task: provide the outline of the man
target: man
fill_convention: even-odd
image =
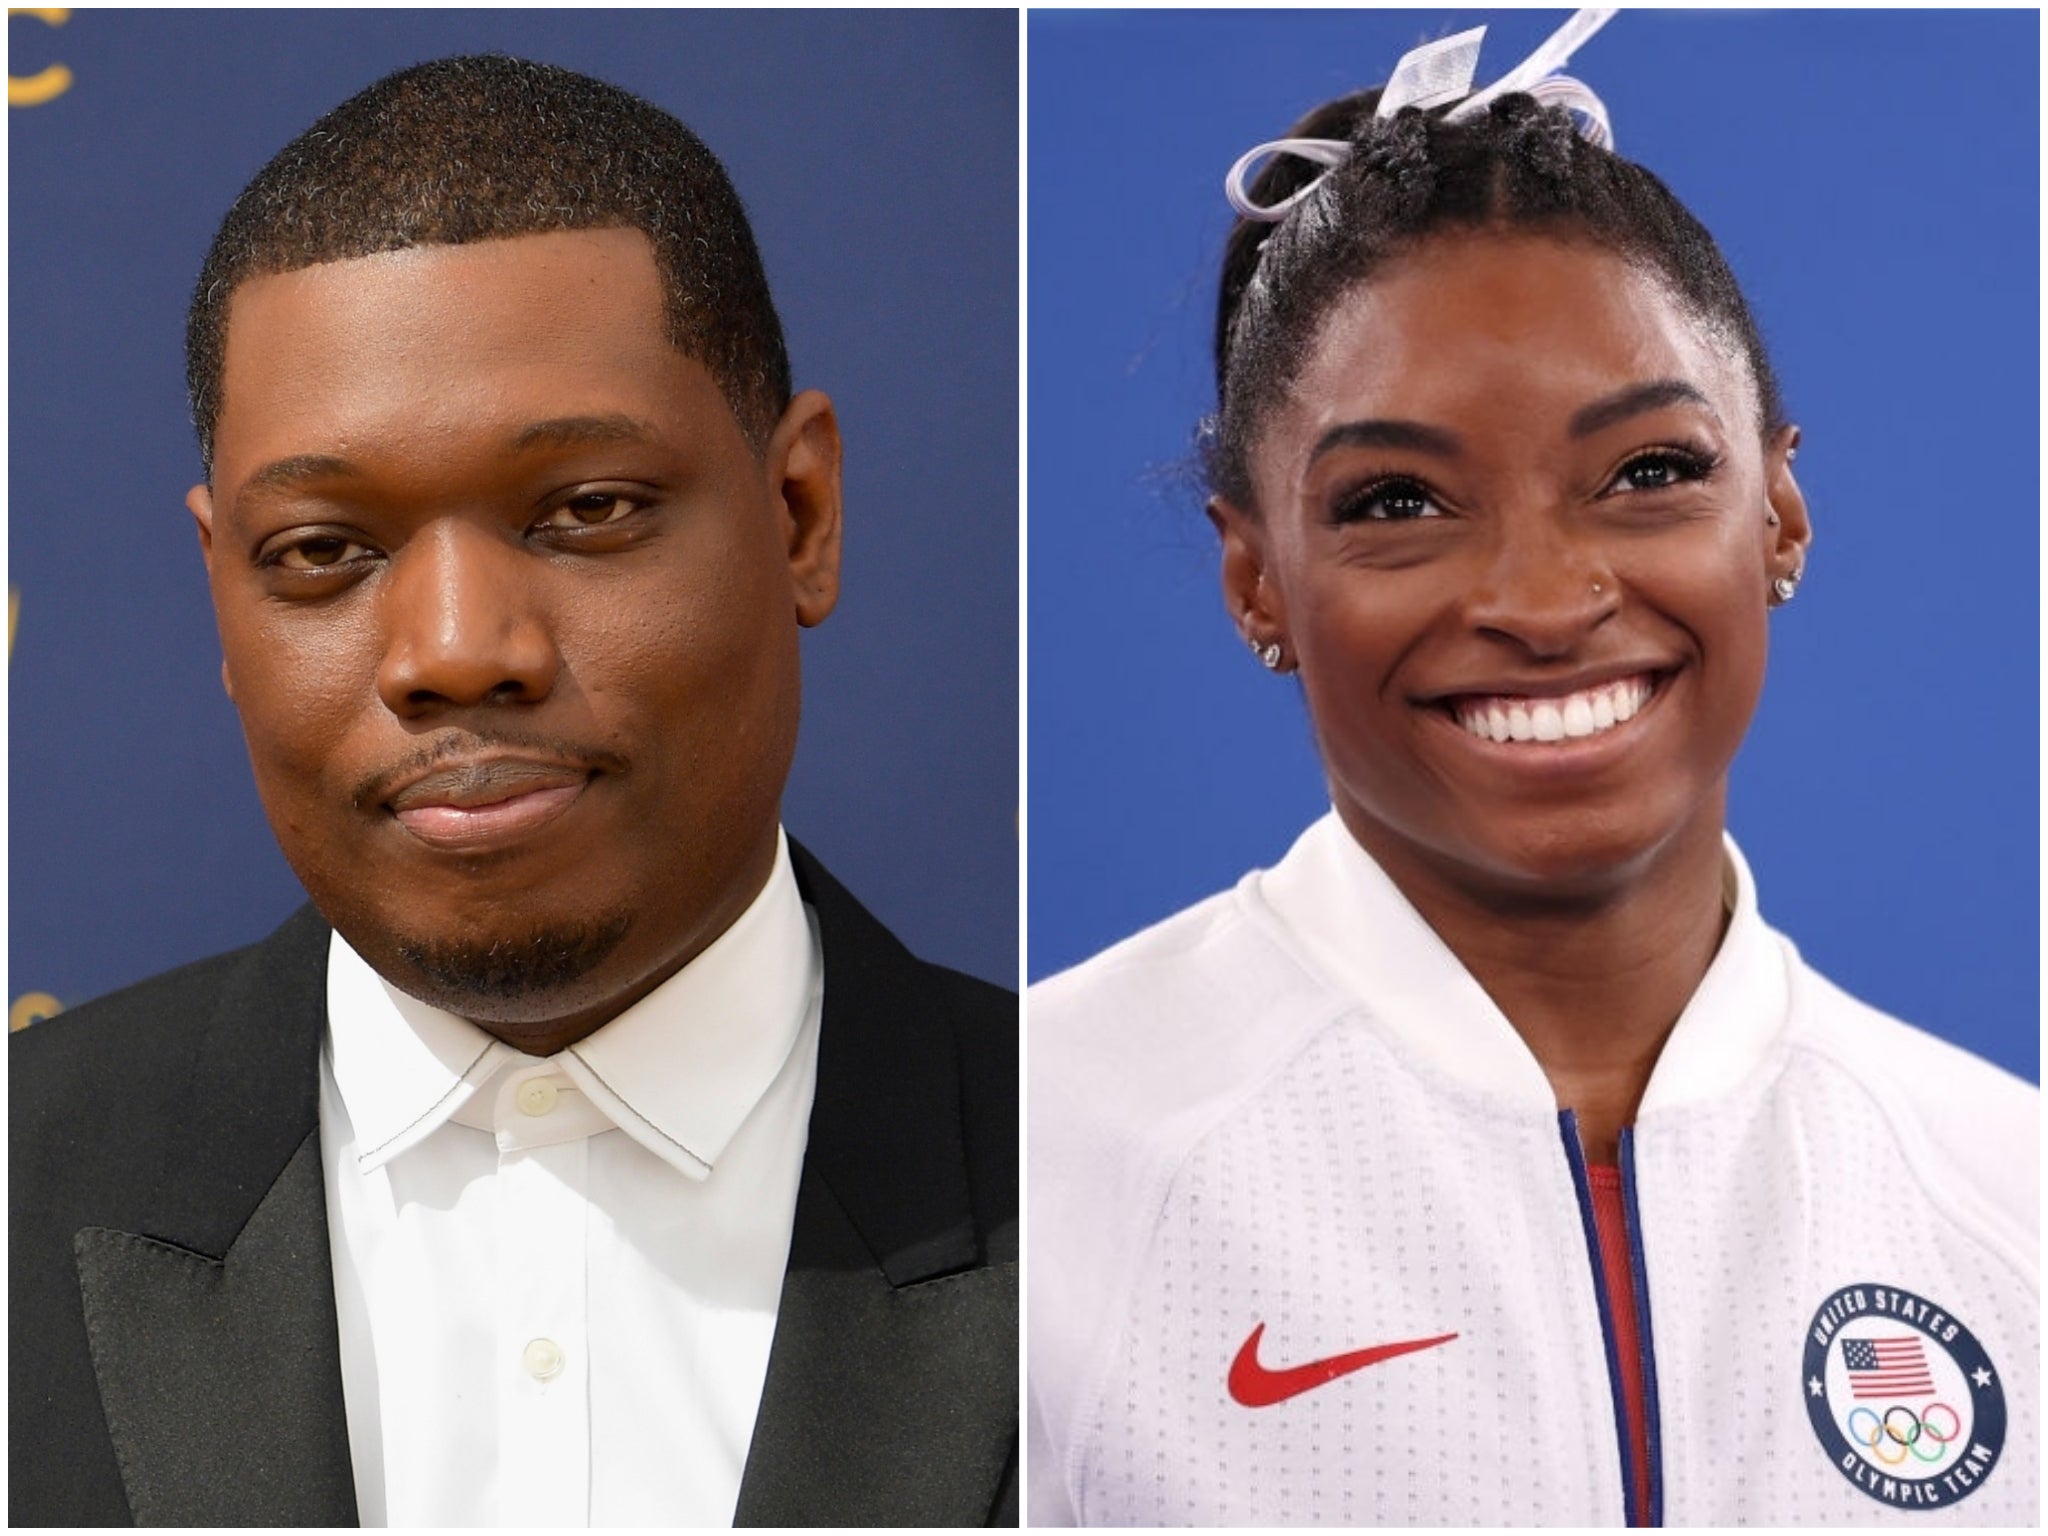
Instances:
[[[797,629],[825,619],[838,592],[840,439],[829,400],[791,392],[780,330],[745,216],[718,162],[674,119],[610,86],[545,66],[475,57],[407,69],[341,106],[277,156],[235,204],[210,252],[189,317],[187,369],[208,480],[189,495],[221,631],[224,670],[273,831],[314,902],[264,944],[150,981],[18,1036],[14,1054],[11,1523],[967,1523],[1015,1521],[1015,999],[912,958],[778,827],[798,715]]]

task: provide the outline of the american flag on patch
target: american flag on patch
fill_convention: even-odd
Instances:
[[[1842,1340],[1844,1361],[1855,1398],[1904,1398],[1932,1395],[1935,1390],[1920,1337],[1910,1336]]]

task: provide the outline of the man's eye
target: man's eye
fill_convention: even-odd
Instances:
[[[300,539],[277,551],[268,562],[286,569],[305,571],[331,570],[369,556],[369,546],[341,535],[317,535]]]
[[[618,521],[638,509],[641,503],[622,495],[600,492],[594,492],[575,497],[564,503],[543,519],[541,526],[558,529],[601,526]]]
[[[1333,520],[1340,523],[1367,521],[1406,521],[1443,515],[1428,488],[1418,481],[1405,478],[1394,478],[1373,483],[1340,498],[1333,510]]]

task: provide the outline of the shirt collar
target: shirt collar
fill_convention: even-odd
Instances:
[[[451,1119],[528,1145],[618,1128],[687,1176],[703,1179],[776,1076],[822,996],[822,954],[814,920],[801,900],[784,837],[779,831],[775,865],[760,895],[718,939],[650,994],[573,1046],[545,1060],[520,1052],[466,1020],[410,997],[383,979],[336,933],[331,937],[327,987],[331,1068],[353,1131],[358,1166],[368,1172],[418,1144]],[[551,1119],[545,1132],[520,1114],[520,1089],[535,1078],[580,1095],[574,1113]]]
[[[1328,984],[1365,1005],[1377,1025],[1404,1053],[1459,1083],[1521,1106],[1555,1111],[1555,1098],[1539,1064],[1499,1008],[1332,811],[1309,828],[1276,867],[1247,878],[1246,895],[1273,915],[1285,943]],[[1759,916],[1751,872],[1732,839],[1725,839],[1724,892],[1732,915],[1712,965],[1664,1045],[1637,1117],[1724,1095],[1749,1074],[1785,1028],[1789,1001],[1783,949]]]

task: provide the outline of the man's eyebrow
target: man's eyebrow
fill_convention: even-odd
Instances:
[[[1576,412],[1567,426],[1572,438],[1587,437],[1633,416],[1683,403],[1701,406],[1718,421],[1718,415],[1704,393],[1694,385],[1679,379],[1666,379],[1631,386],[1595,401]]]
[[[1310,465],[1327,452],[1339,447],[1373,447],[1406,449],[1446,458],[1456,458],[1464,450],[1458,435],[1444,429],[1410,421],[1371,419],[1340,423],[1325,431],[1317,440],[1309,456]]]
[[[562,448],[622,442],[655,441],[662,435],[651,423],[622,414],[555,418],[530,424],[515,434],[510,446],[513,453],[537,448]]]
[[[605,443],[655,441],[662,435],[651,423],[623,414],[553,418],[529,424],[512,436],[508,451],[516,453],[538,448],[563,448]],[[330,454],[299,454],[277,460],[255,471],[242,485],[241,494],[257,491],[293,491],[318,480],[357,477],[364,472],[352,461]]]
[[[252,473],[243,483],[237,494],[245,495],[252,491],[290,491],[317,480],[351,477],[360,473],[350,461],[332,455],[303,454],[276,460]]]

